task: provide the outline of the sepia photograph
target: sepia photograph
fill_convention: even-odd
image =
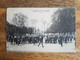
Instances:
[[[6,25],[6,50],[10,52],[76,52],[76,23],[75,8],[7,8],[7,12]]]

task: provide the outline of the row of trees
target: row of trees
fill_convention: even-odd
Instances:
[[[61,8],[57,10],[52,16],[52,25],[48,28],[47,33],[64,33],[71,32],[75,32],[75,9],[73,8]],[[14,16],[12,20],[12,24],[11,25],[8,21],[7,24],[7,33],[10,34],[8,33],[14,34],[12,33],[22,34],[26,34],[27,33],[32,34],[34,30],[34,27],[29,27],[25,26],[24,22],[25,24],[25,20],[26,22],[28,20],[28,16],[27,18],[24,14],[21,13],[17,13],[19,14],[14,14]]]
[[[58,32],[62,33],[73,32],[75,32],[75,9],[73,8],[61,8],[63,9],[59,9],[55,12],[56,13],[52,15],[52,23],[53,23],[50,27],[47,32],[50,33],[48,32],[52,33],[50,32],[54,33],[56,32],[60,33]]]
[[[7,21],[6,25],[8,26],[6,26],[7,30],[7,35],[11,35],[12,33],[12,35],[16,34],[20,35],[25,34],[27,33],[32,34],[34,29],[33,27],[26,27],[24,24],[26,20],[27,19],[28,19],[26,16],[20,13],[18,14],[14,14],[13,21],[12,19],[12,24],[11,24]]]

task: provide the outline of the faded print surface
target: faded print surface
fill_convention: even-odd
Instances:
[[[7,32],[6,37],[7,37],[6,41],[7,39],[6,43],[7,41],[6,48],[7,46],[7,51],[19,51],[23,52],[21,51],[26,52],[75,52],[76,50],[76,36],[75,21],[75,9],[73,8],[8,8],[7,11],[7,18],[6,27]]]

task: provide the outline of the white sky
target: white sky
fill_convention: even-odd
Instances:
[[[44,30],[44,25],[43,22],[47,22],[45,23],[45,31],[51,25],[51,20],[52,20],[52,18],[51,15],[53,15],[54,13],[58,8],[9,8],[7,9],[7,21],[12,24],[12,19],[13,19],[15,13],[21,13],[28,17],[28,19],[26,20],[26,22],[25,22],[25,26],[29,25],[28,26],[34,27],[33,26],[36,27],[36,29],[38,29],[42,31]],[[33,12],[35,9],[37,12]],[[42,11],[45,11],[45,12],[42,12]],[[35,23],[33,24],[33,22]],[[31,20],[34,20],[34,21]],[[40,12],[41,11],[41,12]],[[47,11],[47,12],[46,12]],[[27,22],[28,21],[28,22]],[[35,21],[35,22],[34,22]]]

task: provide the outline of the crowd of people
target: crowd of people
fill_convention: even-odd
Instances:
[[[62,47],[64,42],[66,44],[72,42],[72,40],[76,40],[75,36],[73,35],[67,35],[69,34],[65,35],[48,35],[50,34],[42,35],[32,35],[29,34],[25,35],[21,36],[23,35],[11,35],[7,36],[7,41],[11,43],[12,44],[18,44],[16,45],[25,44],[34,44],[38,43],[38,46],[42,45],[43,48],[45,46],[43,45],[44,43],[49,44],[54,44],[59,43],[61,46]]]
[[[67,43],[71,43],[74,39],[75,42],[76,39],[74,35],[60,35],[58,36],[50,36],[46,38],[45,43],[55,43],[53,44],[59,43],[62,47],[64,42],[66,45]]]

